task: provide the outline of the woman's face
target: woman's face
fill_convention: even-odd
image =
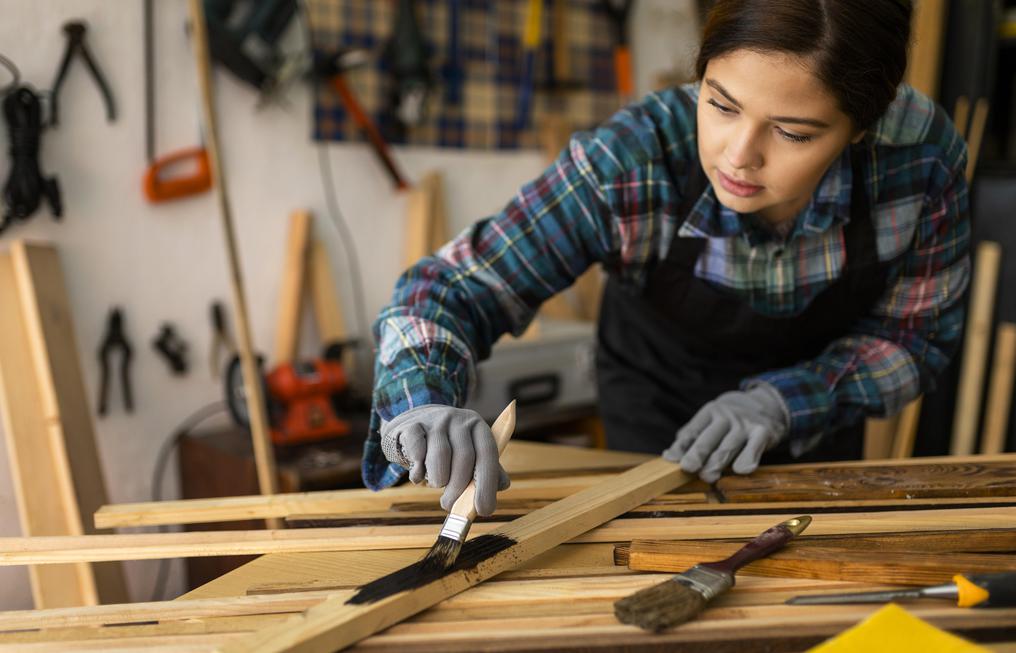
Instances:
[[[702,82],[697,109],[699,154],[702,166],[722,204],[740,213],[756,213],[772,224],[792,219],[809,203],[812,194],[829,166],[850,142],[860,140],[864,133],[855,133],[852,122],[839,108],[835,99],[815,77],[807,60],[783,53],[761,53],[745,50],[738,50],[709,61]]]

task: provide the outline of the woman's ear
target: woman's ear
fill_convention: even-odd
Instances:
[[[866,130],[860,130],[852,137],[851,142],[852,144],[856,144],[860,142],[864,138],[866,134]]]

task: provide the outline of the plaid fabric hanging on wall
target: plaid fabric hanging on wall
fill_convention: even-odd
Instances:
[[[425,62],[430,81],[423,117],[409,127],[398,118],[393,100],[395,57],[386,47],[393,33],[400,0],[308,0],[309,18],[315,58],[329,58],[346,49],[365,49],[369,56],[368,63],[345,74],[347,83],[390,143],[483,149],[537,147],[537,130],[545,116],[554,111],[563,115],[575,129],[590,128],[615,112],[621,103],[615,85],[612,24],[598,0],[566,0],[565,17],[568,70],[560,77],[554,73],[554,49],[558,44],[551,38],[554,0],[543,0],[538,45],[535,49],[531,110],[525,119],[520,119],[519,97],[525,63],[523,39],[529,0],[416,0],[411,3],[424,42]],[[317,84],[315,102],[315,138],[321,140],[363,140],[331,85],[322,80]],[[450,21],[457,16],[457,39],[451,38]]]

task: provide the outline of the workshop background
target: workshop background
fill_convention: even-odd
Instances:
[[[59,94],[60,125],[43,130],[40,159],[43,174],[59,178],[64,216],[54,221],[46,204],[28,221],[12,223],[0,236],[0,250],[15,238],[51,242],[59,250],[109,503],[150,501],[157,455],[176,427],[204,407],[223,400],[223,379],[210,373],[208,357],[212,344],[210,304],[220,300],[236,337],[223,235],[213,193],[160,204],[147,202],[141,187],[146,164],[144,32],[141,0],[0,0],[0,54],[14,62],[24,82],[43,92],[51,88],[67,43],[62,26],[71,19],[87,22],[87,43],[114,96],[117,117],[110,123],[99,89],[80,59],[72,62]],[[301,79],[289,80],[267,99],[218,65],[214,78],[224,169],[229,188],[255,347],[270,356],[275,340],[292,212],[304,209],[313,215],[314,240],[324,246],[349,336],[369,342],[368,326],[387,299],[404,265],[410,192],[398,190],[333,89]],[[414,183],[439,170],[448,235],[501,208],[522,184],[542,171],[547,157],[537,124],[558,107],[548,93],[535,90],[531,125],[513,124],[518,75],[525,75],[524,0],[502,0],[495,11],[488,2],[462,1],[463,17],[487,30],[503,30],[496,48],[506,67],[499,74],[481,39],[463,40],[463,101],[457,111],[438,111],[423,136],[393,133],[384,118],[378,122],[402,173]],[[993,98],[979,169],[988,190],[974,199],[987,207],[978,233],[1004,243],[1016,242],[1010,207],[1016,205],[1016,132],[1011,125],[1015,36],[999,37],[999,20],[1014,22],[1012,2],[949,0],[950,21],[941,64],[941,103],[951,109],[958,96]],[[369,61],[345,77],[372,110],[386,97],[381,79],[393,65],[377,58],[399,2],[310,0],[310,10],[297,15],[276,45],[285,53],[308,52],[308,33],[319,53],[346,47],[368,48]],[[159,155],[199,144],[201,108],[192,49],[185,30],[186,0],[159,0],[154,3],[155,134]],[[636,98],[663,83],[688,80],[697,43],[701,8],[696,0],[638,0],[628,23]],[[589,77],[581,88],[569,115],[584,124],[621,105],[616,91],[595,85],[613,70],[613,34],[591,1],[571,3],[601,32],[575,31],[574,61]],[[99,351],[111,309],[122,308],[124,334],[135,350],[129,373],[135,410],[125,412],[118,370],[114,371],[107,416],[96,414],[100,380]],[[33,607],[27,567],[0,567],[0,611]],[[7,449],[0,446],[0,537],[21,535]],[[167,322],[187,345],[189,373],[176,376],[151,344]],[[148,600],[154,591],[159,561],[125,562],[131,601]],[[418,2],[424,38],[447,35],[448,2]],[[1014,321],[1016,265],[1011,256],[1003,261],[997,318]],[[320,355],[317,328],[308,307],[300,331],[300,356]],[[356,349],[353,385],[361,394],[369,391],[370,347]],[[952,424],[951,400],[926,403],[922,421]],[[188,587],[183,563],[174,560],[162,596],[176,596]],[[182,496],[174,453],[160,486],[162,499]],[[535,89],[547,82],[546,38],[536,48]],[[220,411],[202,426],[228,428],[230,416]],[[941,443],[931,436],[916,453],[940,453]],[[507,96],[495,91],[500,74],[509,76]],[[956,366],[942,393],[955,393]],[[443,40],[430,53],[445,64]],[[484,69],[490,77],[479,83],[472,71]],[[9,173],[7,160],[0,164],[0,180]],[[445,90],[436,82],[433,92],[439,100]],[[307,12],[321,22],[306,26]],[[341,25],[355,15],[354,30]]]
[[[146,165],[142,1],[127,0],[0,0],[0,53],[15,62],[23,81],[41,90],[52,86],[66,44],[61,25],[70,20],[85,20],[88,44],[116,99],[117,119],[110,124],[97,86],[79,59],[72,63],[60,93],[60,124],[43,133],[40,160],[43,173],[58,177],[64,202],[64,217],[55,222],[44,205],[30,221],[13,225],[0,239],[46,240],[59,246],[88,396],[94,412],[99,389],[98,351],[110,308],[123,307],[126,335],[135,349],[130,371],[136,409],[131,415],[123,411],[118,380],[112,381],[109,415],[93,416],[110,503],[150,500],[153,469],[159,448],[177,424],[196,410],[222,397],[222,381],[211,377],[206,360],[211,340],[209,305],[215,299],[231,305],[222,231],[212,193],[165,204],[150,204],[142,194],[141,179]],[[350,334],[358,338],[386,301],[402,268],[407,193],[396,192],[369,148],[359,143],[318,144],[314,139],[313,91],[307,82],[299,82],[259,110],[257,92],[220,68],[214,74],[221,144],[241,255],[254,341],[261,351],[272,350],[290,213],[304,207],[314,214],[318,240],[327,247]],[[449,234],[500,208],[525,181],[542,171],[544,156],[538,149],[491,150],[393,146],[393,153],[409,180],[435,168],[443,173]],[[157,143],[160,153],[197,145],[201,111],[193,55],[185,30],[186,0],[157,0],[154,4]],[[691,1],[653,0],[638,3],[630,28],[646,38],[634,39],[635,81],[640,92],[649,90],[653,74],[685,63],[696,46],[695,9]],[[348,224],[361,268],[365,315],[357,315],[347,257],[326,203],[318,156],[329,158],[337,201]],[[189,345],[192,370],[185,376],[175,377],[150,344],[167,320]],[[4,567],[0,569],[0,610],[32,607],[27,567]],[[6,450],[0,446],[0,536],[21,534]],[[131,598],[145,601],[150,595],[158,561],[125,563]],[[279,43],[284,50],[298,50],[305,41],[297,19]],[[306,317],[303,354],[317,354],[314,321]],[[179,497],[175,461],[165,479],[163,498]],[[174,596],[185,589],[177,560],[166,593]]]

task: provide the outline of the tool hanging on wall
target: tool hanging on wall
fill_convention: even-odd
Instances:
[[[210,53],[213,60],[221,64],[241,80],[259,91],[263,99],[271,95],[289,74],[294,58],[304,58],[303,53],[288,55],[282,52],[278,45],[279,40],[296,14],[298,8],[296,0],[203,0],[208,29]]]
[[[172,324],[164,323],[161,327],[159,334],[153,341],[153,346],[165,359],[174,375],[185,375],[188,370],[187,357],[188,345],[176,332]]]
[[[120,349],[120,362],[119,373],[124,407],[127,413],[133,412],[133,403],[129,371],[133,351],[124,331],[124,319],[122,310],[118,308],[113,308],[108,315],[105,334],[99,350],[99,357],[101,369],[100,390],[98,409],[99,416],[106,416],[109,407],[110,377],[111,358],[115,350]]]
[[[157,158],[155,141],[156,123],[154,6],[154,0],[145,0],[143,12],[144,29],[145,117],[146,155],[147,164],[142,183],[144,194],[149,201],[154,203],[187,197],[208,191],[211,187],[211,175],[207,152],[204,147],[193,147],[171,153]],[[182,174],[181,169],[190,171]]]
[[[363,50],[344,50],[334,56],[318,59],[313,67],[316,78],[327,80],[338,95],[346,110],[359,128],[390,176],[397,189],[402,190],[410,186],[393,158],[387,143],[376,125],[359,101],[345,79],[345,75],[348,71],[366,64],[368,54]]]
[[[442,70],[442,75],[445,88],[445,101],[447,105],[459,106],[462,102],[462,90],[465,78],[465,74],[460,36],[461,26],[461,16],[462,0],[448,0],[448,46],[445,65]]]
[[[417,18],[414,0],[398,0],[391,36],[386,45],[383,56],[392,77],[387,110],[397,119],[391,122],[400,133],[388,135],[391,140],[404,140],[406,127],[418,125],[426,116],[427,100],[433,81],[428,65],[428,48]]]
[[[61,64],[51,90],[50,105],[50,120],[49,124],[54,126],[58,124],[58,104],[59,92],[75,54],[78,54],[96,82],[106,107],[107,121],[112,123],[116,118],[116,110],[113,95],[104,77],[91,54],[86,42],[87,24],[83,21],[71,21],[64,24],[63,30],[67,39],[67,43]]]
[[[209,364],[212,377],[217,378],[221,375],[223,370],[222,357],[223,352],[229,357],[236,355],[236,347],[227,326],[225,308],[221,302],[216,301],[211,305],[210,312],[211,321],[213,332],[209,353]]]
[[[54,176],[44,177],[41,172],[38,157],[43,126],[41,105],[38,95],[28,86],[19,86],[3,99],[3,111],[9,134],[11,169],[3,190],[4,214],[0,224],[0,234],[15,220],[27,220],[38,208],[43,198],[47,201],[54,219],[59,219],[62,214],[62,202],[58,181]]]

